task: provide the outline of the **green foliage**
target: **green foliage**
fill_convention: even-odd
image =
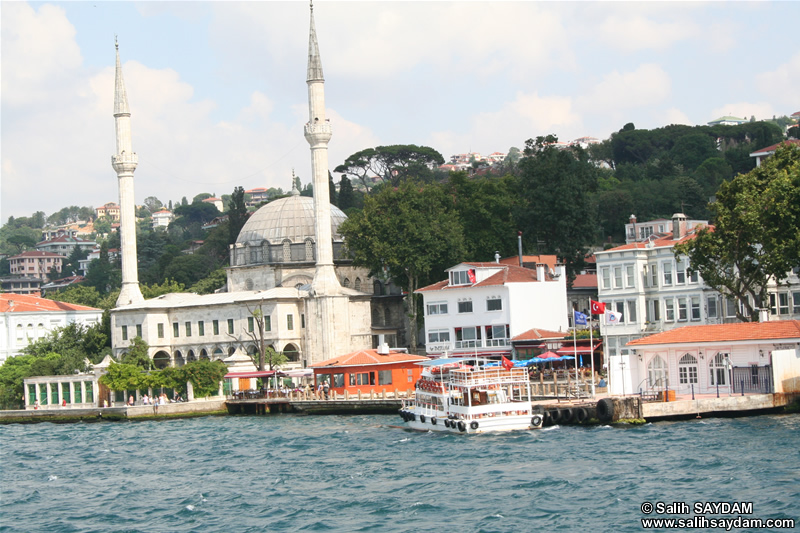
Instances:
[[[217,266],[212,258],[206,256],[194,254],[188,255],[185,254],[174,258],[164,270],[164,275],[167,279],[171,279],[180,284],[186,286],[190,286],[208,276]]]
[[[784,279],[788,271],[800,263],[800,147],[787,145],[780,148],[758,168],[722,184],[717,194],[717,201],[709,206],[714,214],[714,230],[700,230],[695,238],[676,247],[675,253],[689,255],[690,269],[698,271],[708,285],[736,299],[745,312],[740,312],[737,305],[737,315],[741,320],[758,320],[758,307],[766,307],[767,281],[771,277],[779,281]]]
[[[379,177],[383,183],[395,187],[406,180],[411,179],[424,182],[428,182],[432,180],[434,168],[444,163],[444,159],[440,153],[432,148],[426,146],[408,145],[390,145],[362,150],[348,157],[343,164],[335,168],[334,172],[341,173],[360,180],[368,191],[373,185],[368,178],[375,176]]]
[[[23,380],[28,377],[38,376],[69,375],[78,371],[83,372],[87,370],[87,362],[96,363],[102,359],[108,338],[104,331],[103,323],[88,327],[75,323],[53,330],[49,335],[30,344],[23,350],[21,355],[8,358],[0,368],[0,406],[4,409],[17,409],[23,407]]]
[[[199,294],[211,294],[225,286],[227,282],[227,275],[224,268],[220,268],[210,273],[208,276],[200,280],[189,288],[189,292],[193,292]]]
[[[454,208],[459,216],[461,225],[464,229],[465,257],[477,261],[492,261],[496,252],[503,256],[515,255],[517,250],[517,226],[513,214],[518,205],[517,180],[511,175],[501,178],[469,178],[465,172],[455,172],[450,174],[447,182],[444,186],[445,190],[453,199]]]
[[[235,243],[242,228],[246,222],[247,218],[247,209],[245,203],[245,193],[243,187],[238,186],[234,188],[228,208],[228,229],[229,233],[228,237],[227,244],[231,244]]]
[[[136,390],[150,385],[147,382],[146,371],[138,365],[112,362],[107,369],[107,373],[99,378],[99,383],[106,386],[111,390],[116,391],[128,390],[129,391]]]
[[[145,370],[149,370],[154,367],[148,353],[149,345],[140,337],[135,337],[132,341],[126,352],[121,355],[121,363],[128,365],[133,365]]]
[[[195,397],[206,397],[216,395],[219,389],[219,385],[223,379],[228,370],[226,365],[220,360],[210,361],[201,359],[187,363],[182,369],[185,372],[186,380],[192,383]]]
[[[166,294],[186,292],[185,286],[171,279],[166,279],[163,283],[150,285],[142,284],[140,287],[142,294],[145,299],[151,299]]]
[[[409,299],[409,314],[414,325],[417,321],[417,297],[414,290],[442,277],[443,271],[465,257],[464,231],[454,204],[453,198],[447,195],[442,187],[436,184],[424,185],[411,181],[406,181],[397,188],[384,187],[377,193],[365,198],[364,210],[354,214],[339,227],[356,265],[367,267],[373,272],[380,272],[386,269],[395,282],[407,292]],[[416,328],[411,326],[411,348],[416,350]]]
[[[525,157],[520,163],[521,201],[517,209],[517,220],[528,241],[537,243],[537,253],[556,254],[565,265],[570,284],[582,266],[587,248],[596,238],[596,208],[591,195],[596,189],[601,170],[589,160],[587,152],[578,147],[568,150],[561,150],[556,147],[557,138],[552,135],[526,141]]]

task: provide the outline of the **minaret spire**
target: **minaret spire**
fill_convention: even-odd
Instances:
[[[122,287],[116,303],[117,307],[143,301],[138,281],[135,224],[135,216],[133,175],[138,163],[138,158],[132,149],[130,113],[122,72],[118,44],[115,35],[116,63],[114,109],[116,136],[116,154],[112,156],[112,166],[117,173],[120,199],[120,240],[122,263]]]
[[[315,230],[317,253],[316,268],[312,288],[317,296],[339,295],[341,287],[334,271],[328,172],[328,143],[332,135],[331,126],[326,117],[324,94],[324,82],[317,38],[315,28],[312,2],[310,17],[309,49],[307,82],[309,105],[309,121],[305,126],[305,137],[311,148],[315,217]]]

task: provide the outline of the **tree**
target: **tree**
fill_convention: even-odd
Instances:
[[[142,338],[137,336],[132,341],[130,347],[121,355],[121,363],[139,367],[145,370],[149,370],[153,368],[153,364],[148,354],[149,346]]]
[[[459,214],[461,224],[464,229],[465,257],[477,261],[492,261],[496,252],[504,256],[515,255],[517,248],[517,226],[513,215],[517,204],[517,180],[511,176],[500,178],[491,178],[481,177],[471,178],[464,172],[452,172],[443,186],[454,200],[454,208]]]
[[[210,273],[207,277],[205,277],[197,282],[189,288],[189,292],[193,292],[197,294],[211,294],[224,287],[227,282],[227,274],[224,268],[220,268]]]
[[[363,207],[363,195],[354,190],[351,181],[344,174],[340,180],[337,206],[343,211],[353,208],[359,208]]]
[[[107,369],[107,373],[99,378],[99,383],[107,387],[112,391],[135,390],[142,388],[145,380],[146,371],[138,365],[112,362]]]
[[[366,149],[349,156],[342,165],[335,168],[334,172],[345,174],[360,180],[368,191],[372,185],[371,180],[372,176],[378,177],[382,182],[396,187],[406,179],[413,178],[423,182],[431,180],[434,168],[444,163],[444,159],[438,151],[430,147],[413,145],[392,145]]]
[[[800,264],[800,147],[787,145],[780,148],[758,168],[722,184],[710,208],[714,215],[715,227],[699,230],[695,238],[676,247],[676,255],[685,254],[689,257],[691,271],[698,271],[709,286],[738,301],[737,316],[740,320],[754,321],[758,320],[758,309],[766,306],[767,282],[771,278],[779,282],[785,279],[787,272]]]
[[[85,283],[89,286],[93,287],[101,294],[105,294],[114,288],[118,288],[121,284],[121,278],[118,272],[109,260],[108,245],[107,241],[101,244],[98,258],[93,260],[90,264],[86,277]]]
[[[149,210],[151,214],[157,212],[163,208],[163,204],[156,196],[150,196],[144,199],[144,206]]]
[[[408,315],[411,321],[410,334],[411,350],[417,350],[417,300],[416,289],[433,281],[432,276],[440,276],[445,269],[462,260],[465,254],[463,231],[458,212],[454,209],[452,197],[448,196],[442,187],[436,184],[423,185],[413,181],[406,181],[397,188],[384,187],[376,194],[365,198],[364,210],[355,213],[339,227],[356,266],[368,267],[372,273],[386,271],[407,294]]]
[[[186,380],[192,383],[195,397],[207,397],[217,394],[221,382],[228,371],[228,367],[220,360],[209,361],[201,359],[201,360],[189,362],[182,368],[186,376]]]
[[[556,148],[557,137],[550,135],[526,141],[525,157],[520,163],[521,196],[524,201],[519,204],[518,218],[522,231],[542,245],[537,247],[538,253],[556,254],[565,265],[570,285],[583,263],[588,245],[597,237],[596,207],[592,202],[591,193],[596,190],[600,170],[589,160],[587,152],[577,146],[567,151]]]
[[[245,193],[242,186],[235,187],[231,196],[231,200],[228,206],[228,224],[229,236],[227,245],[235,243],[242,228],[246,222],[248,213],[245,201]]]

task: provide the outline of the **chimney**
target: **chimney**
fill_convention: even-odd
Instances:
[[[519,266],[523,268],[523,263],[522,242],[522,232],[518,230],[518,244]]]
[[[384,341],[385,338],[383,334],[378,334],[378,342],[377,353],[380,355],[388,355],[390,350],[388,344]]]
[[[672,240],[678,240],[685,235],[685,229],[686,215],[682,213],[677,213],[672,216]]]
[[[500,257],[499,251],[496,251],[494,256],[495,258],[495,262],[498,263],[500,262],[501,255]]]
[[[768,322],[769,320],[769,309],[767,308],[760,308],[758,309],[759,315],[759,322]]]
[[[637,220],[635,214],[631,214],[629,218],[629,222],[632,226],[632,237],[630,240],[634,242],[638,241],[636,224]]]
[[[541,282],[545,281],[545,271],[546,265],[542,263],[537,263],[536,266],[536,271],[537,281]]]
[[[566,269],[565,265],[561,263],[557,263],[555,269],[555,277],[558,279],[563,281],[566,280]]]

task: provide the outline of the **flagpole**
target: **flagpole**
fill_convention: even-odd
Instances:
[[[590,312],[589,318],[590,340],[589,351],[590,349],[591,371],[591,382],[592,398],[595,398],[596,393],[595,388],[595,379],[594,372],[595,374],[594,360],[593,339],[592,316]]]
[[[575,365],[576,385],[576,390],[578,386],[579,388],[578,371],[577,348],[576,338],[576,334],[577,324],[575,310],[573,310],[573,330],[574,352]]]

